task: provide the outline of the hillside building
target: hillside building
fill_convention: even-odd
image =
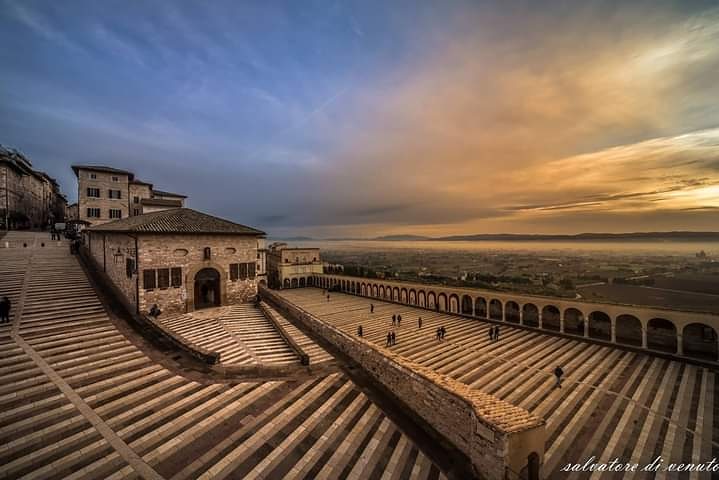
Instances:
[[[313,275],[323,273],[322,265],[319,248],[291,248],[285,243],[277,242],[270,245],[266,253],[267,257],[267,266],[268,286],[277,289],[302,287],[311,284]]]

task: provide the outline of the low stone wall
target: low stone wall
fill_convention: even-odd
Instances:
[[[280,323],[275,319],[275,313],[270,311],[268,307],[263,301],[259,305],[262,312],[270,321],[288,345],[299,357],[301,365],[310,365],[310,357]]]
[[[538,459],[540,479],[545,440],[545,422],[527,411],[488,394],[475,390],[456,380],[395,354],[390,350],[344,332],[337,328],[322,321],[268,289],[261,288],[262,297],[282,313],[328,341],[356,362],[372,377],[410,409],[469,458],[478,476],[491,480],[526,478],[529,455]]]
[[[212,365],[219,363],[220,359],[220,352],[212,351],[206,349],[189,341],[189,340],[169,329],[151,317],[136,312],[136,306],[129,303],[127,299],[102,269],[102,268],[89,253],[86,247],[81,247],[79,253],[80,261],[105,291],[109,291],[118,300],[137,323],[170,342],[193,357],[207,364]]]

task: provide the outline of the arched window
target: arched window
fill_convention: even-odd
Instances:
[[[209,247],[205,247],[204,250],[204,254],[203,256],[204,260],[210,260],[211,258],[211,248]]]

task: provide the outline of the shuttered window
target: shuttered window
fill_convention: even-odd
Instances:
[[[170,272],[169,268],[157,269],[157,283],[159,288],[164,289],[169,287],[170,276]]]
[[[152,269],[143,270],[143,285],[146,290],[150,290],[156,288],[156,270]]]
[[[171,270],[171,283],[172,287],[180,287],[182,284],[182,269],[179,267],[173,267]]]

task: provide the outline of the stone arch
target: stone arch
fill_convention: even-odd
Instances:
[[[198,273],[207,268],[211,268],[217,271],[219,275],[219,295],[220,305],[227,305],[227,284],[229,280],[229,276],[225,269],[219,264],[213,261],[203,261],[202,263],[188,269],[185,278],[185,284],[187,291],[187,297],[186,302],[188,311],[192,311],[195,310],[195,296],[191,290],[193,284]]]
[[[402,288],[400,292],[400,302],[405,304],[408,303],[408,293],[406,288]]]
[[[392,287],[388,285],[386,286],[385,287],[385,299],[390,300],[392,299]]]
[[[531,303],[525,303],[522,308],[522,323],[527,326],[534,327],[539,327],[539,311],[537,306]]]
[[[701,323],[690,323],[683,328],[682,337],[683,354],[686,356],[708,360],[717,361],[718,350],[717,339],[717,333],[715,329],[708,325]]]
[[[505,320],[509,322],[516,323],[520,323],[520,312],[518,303],[514,301],[507,301],[505,304]]]
[[[638,346],[642,346],[642,337],[643,327],[641,321],[635,316],[627,314],[622,314],[617,316],[615,323],[615,339],[617,343]]]
[[[467,315],[473,315],[474,311],[474,307],[472,299],[472,297],[468,295],[464,295],[462,296],[461,305],[461,313]]]
[[[452,313],[459,313],[459,299],[458,295],[454,294],[450,294],[449,299],[449,311]]]
[[[291,281],[291,288],[297,288],[298,286],[298,279],[296,278],[292,278]]]
[[[379,296],[380,298],[384,298],[385,296],[385,289],[383,285],[380,285],[379,288]]]
[[[676,353],[678,344],[677,339],[677,329],[673,322],[662,318],[651,318],[647,325],[647,346],[648,348],[671,353]]]
[[[567,308],[564,312],[564,332],[570,334],[584,336],[584,321],[585,323],[584,315],[581,311],[575,308]]]
[[[219,306],[223,304],[221,290],[222,281],[220,272],[214,268],[210,267],[200,269],[193,277],[194,293],[194,308],[198,309]]]
[[[396,301],[400,300],[399,299],[400,292],[398,287],[394,287],[392,290],[392,293],[391,300]]]
[[[503,320],[503,306],[500,300],[496,299],[491,299],[489,306],[489,315],[491,319],[498,320]]]
[[[291,286],[291,284],[290,279],[286,279],[288,278],[284,279],[283,286],[285,288],[290,288]]]
[[[376,298],[379,296],[379,290],[377,285],[375,284],[373,285],[372,286],[372,296]]]
[[[545,305],[542,310],[542,328],[545,329],[555,331],[560,331],[561,319],[560,314],[560,310],[556,306],[552,305]]]
[[[447,311],[447,297],[445,293],[440,292],[437,297],[437,302],[439,309],[439,311]]]
[[[485,299],[481,297],[477,297],[475,300],[475,316],[482,318],[487,318],[487,303]]]
[[[305,277],[301,277],[299,280],[299,287],[301,288],[306,286],[306,281]]]
[[[612,337],[612,331],[611,318],[605,312],[599,311],[594,311],[589,314],[588,328],[589,326],[588,333],[590,338],[610,341]]]
[[[409,303],[412,305],[416,305],[417,303],[417,295],[415,290],[414,289],[410,289],[409,294]]]
[[[427,297],[426,293],[422,290],[421,289],[418,293],[418,306],[425,308],[427,308],[428,304],[427,303]]]
[[[431,291],[427,293],[426,306],[426,307],[431,309],[435,309],[437,304],[435,292]]]
[[[360,294],[363,296],[367,296],[367,292],[366,285],[365,283],[361,283],[360,286]]]

